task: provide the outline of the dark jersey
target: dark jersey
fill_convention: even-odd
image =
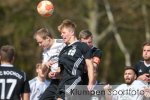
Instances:
[[[90,57],[89,49],[90,51],[90,49],[87,44],[83,43],[78,41],[79,42],[76,42],[72,44],[65,47],[64,48],[60,53],[59,58],[59,67],[60,65],[62,72],[63,70],[63,77],[65,77],[69,75],[70,76],[78,76],[82,75],[83,71],[84,73],[85,60],[83,59],[89,59]]]
[[[150,65],[146,66],[144,62],[145,61],[139,61],[135,66],[135,68],[139,77],[141,75],[145,73],[146,73],[150,74]]]
[[[96,57],[94,56],[101,58],[102,56],[102,51],[99,49],[95,47],[93,47],[90,49],[91,55],[91,57]]]
[[[79,42],[74,42],[73,44],[66,46],[63,48],[59,55],[59,65],[61,69],[62,77],[62,79],[59,84],[56,95],[57,99],[59,97],[63,99],[64,100],[65,98],[65,92],[69,94],[71,90],[76,88],[76,85],[81,85],[81,75],[83,74],[84,70],[85,63],[85,59],[90,59],[90,53],[89,51],[90,49],[87,44],[83,43],[78,41]],[[69,86],[65,88],[66,85],[70,85]]]
[[[94,62],[98,64],[100,63],[100,60],[102,56],[102,51],[99,49],[95,47],[92,47],[90,50],[90,57],[93,58],[93,62]],[[82,74],[82,78],[83,82],[82,81],[83,85],[87,85],[88,83],[88,74],[86,69],[87,69],[85,65],[85,71],[83,75]],[[95,56],[96,59],[94,59]]]
[[[21,100],[20,97],[22,93],[29,93],[30,91],[29,84],[26,78],[26,74],[23,72],[19,71],[12,66],[0,66],[0,100]]]

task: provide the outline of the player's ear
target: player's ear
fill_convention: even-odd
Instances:
[[[36,69],[36,73],[38,73],[39,72],[37,67]]]
[[[74,32],[74,31],[71,31],[72,35],[76,34]]]
[[[70,28],[69,31],[71,34],[72,35],[74,35],[75,34],[73,30],[73,29]]]
[[[46,36],[46,39],[52,39],[48,36]]]
[[[46,40],[49,41],[50,41],[52,40],[53,39],[48,36],[46,36]]]
[[[135,73],[134,77],[135,81],[137,79],[137,75]]]
[[[15,59],[14,55],[11,62],[12,63],[13,63]]]

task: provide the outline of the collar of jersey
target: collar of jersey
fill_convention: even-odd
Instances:
[[[46,82],[46,78],[44,81],[40,81],[40,80],[37,76],[36,79],[39,83],[45,83]]]
[[[2,67],[13,67],[13,65],[11,64],[1,64]]]
[[[148,64],[144,61],[145,66],[148,67],[150,66],[150,64]]]
[[[78,40],[75,41],[68,45],[69,46],[70,46],[75,43],[80,41]]]

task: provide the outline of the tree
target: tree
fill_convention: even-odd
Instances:
[[[141,55],[140,50],[142,43],[146,40],[150,40],[150,32],[149,25],[150,17],[148,12],[150,11],[150,0],[85,0],[51,0],[54,5],[54,14],[50,17],[43,17],[38,14],[36,10],[37,3],[42,0],[4,0],[6,1],[1,1],[0,6],[0,26],[1,31],[0,38],[0,46],[6,44],[10,44],[14,45],[16,49],[18,54],[16,64],[20,68],[26,71],[31,79],[34,74],[33,74],[35,63],[37,63],[41,57],[41,50],[36,44],[33,38],[34,31],[42,27],[46,27],[54,34],[56,38],[60,38],[60,34],[57,30],[57,26],[59,25],[61,21],[67,18],[75,21],[77,25],[77,33],[83,29],[89,29],[94,35],[94,41],[96,46],[103,50],[103,55],[101,65],[100,63],[99,75],[98,79],[111,82],[121,82],[123,77],[117,77],[123,75],[123,68],[127,65],[132,65],[139,59]]]

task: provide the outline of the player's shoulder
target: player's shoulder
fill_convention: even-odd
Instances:
[[[57,47],[61,48],[66,46],[66,45],[63,40],[64,39],[55,39],[55,43],[54,44],[55,46],[53,47]]]
[[[48,85],[51,83],[51,80],[48,80],[46,79],[45,83]]]
[[[29,83],[30,85],[35,83],[37,81],[37,77],[34,78],[30,80],[29,79]]]
[[[98,50],[98,48],[94,46],[90,49],[97,50]]]
[[[102,54],[102,50],[94,46],[90,49],[94,51],[101,52]]]
[[[136,80],[132,83],[131,87],[135,89],[139,89],[137,90],[142,89],[147,86],[148,86],[148,83],[145,82],[141,80]]]
[[[76,42],[72,45],[76,45],[80,48],[88,47],[88,45],[86,43],[79,41]]]
[[[97,56],[101,58],[103,53],[102,50],[101,50],[96,47],[92,47],[91,50],[90,50],[93,55],[93,56]]]
[[[13,69],[18,73],[19,73],[24,77],[26,77],[26,73],[23,71],[16,68]]]
[[[24,72],[18,69],[14,66],[12,67],[8,67],[2,66],[0,67],[4,69],[3,70],[8,72],[9,71],[14,72],[19,74],[24,75]]]
[[[55,39],[56,43],[64,43],[63,39]]]
[[[14,66],[13,67],[7,67],[6,65],[5,67],[1,66],[2,68],[1,69],[3,70],[4,73],[6,73],[4,76],[6,75],[6,77],[10,77],[15,79],[19,79],[20,81],[22,80],[22,81],[25,81],[26,80],[26,73],[16,68]],[[7,74],[7,75],[6,74]],[[15,77],[14,77],[15,76]]]
[[[114,90],[118,90],[125,89],[127,86],[127,84],[120,84],[122,85],[118,85],[118,87]]]
[[[136,66],[144,66],[144,61],[143,60],[139,60],[135,65]]]
[[[75,45],[79,50],[83,51],[90,51],[90,48],[86,43],[78,41],[72,45]],[[84,53],[86,52],[82,52]]]
[[[141,80],[136,80],[131,84],[134,85],[149,85],[147,83]]]
[[[139,63],[144,64],[144,61],[143,60],[139,60]]]

